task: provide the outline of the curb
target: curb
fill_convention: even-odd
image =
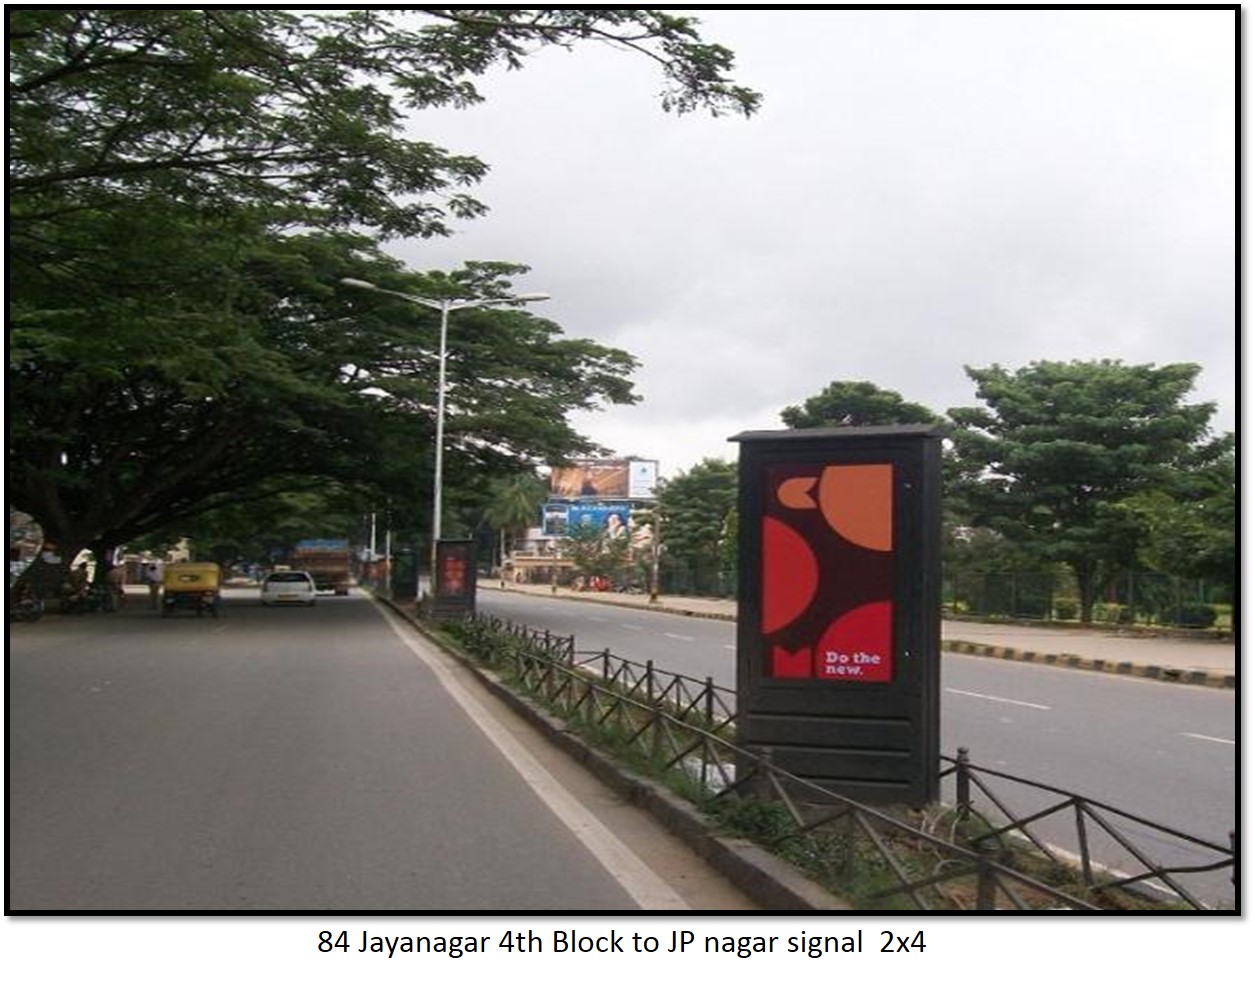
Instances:
[[[717,834],[697,808],[667,788],[621,767],[613,758],[588,745],[545,710],[503,684],[494,674],[450,647],[406,611],[381,597],[376,597],[404,619],[427,640],[470,670],[481,685],[513,710],[542,735],[632,805],[649,813],[714,869],[767,911],[852,911],[852,907],[791,867],[787,863],[748,840]]]
[[[1182,669],[1090,658],[1068,653],[1041,653],[956,640],[941,641],[942,651],[1060,667],[1088,670],[1179,684],[1187,684],[1236,690],[1236,676],[1198,670],[1189,671]]]
[[[505,587],[501,592],[510,592],[526,596],[534,596],[600,605],[702,619],[708,619],[735,622],[737,618],[735,614],[731,614],[709,611],[697,611],[668,606],[660,602],[656,604],[626,602],[612,599],[595,599],[591,597],[564,593],[545,594]]]
[[[1041,653],[959,640],[941,640],[941,651],[987,657],[1066,668],[1097,671],[1171,683],[1196,685],[1235,690],[1237,686],[1236,675],[1204,671],[1095,659],[1068,653]],[[695,618],[736,622],[735,614],[689,610],[658,604],[644,604],[555,593],[550,598]],[[506,587],[504,591],[527,595],[543,595]]]

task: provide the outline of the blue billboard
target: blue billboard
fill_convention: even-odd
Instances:
[[[549,502],[544,505],[542,516],[542,531],[546,537],[565,537],[577,528],[592,528],[612,538],[628,536],[631,506],[625,502],[583,502],[579,503]]]

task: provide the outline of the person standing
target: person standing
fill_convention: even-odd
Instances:
[[[160,569],[156,563],[150,563],[145,566],[144,578],[149,590],[149,610],[159,610],[161,583]]]

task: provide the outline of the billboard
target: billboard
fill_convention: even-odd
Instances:
[[[577,528],[590,527],[610,537],[618,537],[628,535],[631,507],[627,502],[592,501],[577,503],[550,501],[543,506],[542,534],[548,537],[565,537]]]
[[[544,537],[563,537],[567,534],[569,521],[569,504],[565,502],[554,502],[550,501],[543,506],[541,530]]]
[[[570,467],[554,467],[550,476],[550,489],[553,498],[574,499],[592,498],[607,499],[654,499],[657,479],[657,461],[620,459],[588,459],[574,461]]]

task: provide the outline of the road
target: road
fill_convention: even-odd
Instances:
[[[1229,831],[1236,827],[1236,723],[1235,692],[949,653],[942,656],[941,750],[949,755],[966,746],[977,764],[1066,789],[1215,843],[1227,844]],[[660,667],[735,689],[735,627],[733,623],[485,589],[480,591],[480,610],[576,637],[581,650],[608,648],[616,655],[642,662],[651,659]],[[1211,858],[1210,853],[1160,847],[1163,858]],[[1043,797],[1019,791],[1008,798],[1018,807],[1037,806]],[[1231,892],[1225,874],[1216,875],[1214,902]],[[1064,818],[1053,823],[1062,841],[1071,835]],[[1156,847],[1142,835],[1137,843]]]
[[[229,593],[220,619],[164,618],[143,611],[56,618],[10,626],[8,841],[10,909],[18,911],[286,911],[605,910],[745,907],[745,902],[677,844],[616,800],[459,675],[455,665],[365,597],[327,598],[312,609],[262,609],[253,590]]]

